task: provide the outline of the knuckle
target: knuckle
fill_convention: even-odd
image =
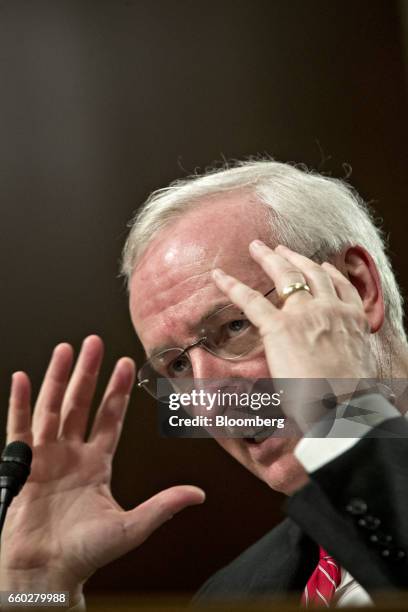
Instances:
[[[356,289],[355,287],[344,274],[337,270],[337,272],[335,275],[336,279],[336,283],[340,286],[345,287],[352,287],[355,291]]]
[[[272,339],[278,335],[288,332],[287,331],[290,327],[290,316],[286,313],[284,314],[278,311],[279,312],[274,313],[274,316],[267,319],[259,328],[259,334],[264,340],[270,335]]]
[[[317,298],[312,301],[310,306],[314,311],[316,307],[321,313],[328,315],[331,314],[335,316],[340,314],[341,305],[334,301],[329,298]]]
[[[333,273],[337,273],[338,272],[338,268],[335,266],[329,261],[323,261],[320,265],[320,267],[324,269]]]
[[[370,325],[366,316],[364,310],[357,305],[351,304],[346,304],[340,301],[340,308],[339,313],[345,322],[348,328],[355,331],[359,330],[364,333],[370,331]]]
[[[257,291],[251,289],[248,293],[246,299],[248,304],[251,304],[260,299],[264,299],[263,295]]]
[[[337,284],[346,285],[350,283],[349,279],[344,273],[331,263],[325,262],[320,266],[320,270],[327,276],[332,278]]]
[[[304,263],[304,267],[306,267],[311,270],[318,271],[323,271],[320,265],[316,262],[310,259],[305,258]]]
[[[284,272],[289,276],[300,277],[298,276],[303,276],[301,270],[297,268],[293,267],[287,267]]]

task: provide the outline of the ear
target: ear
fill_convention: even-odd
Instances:
[[[377,332],[382,326],[384,321],[385,313],[383,294],[380,279],[376,265],[372,257],[363,246],[358,246],[349,247],[337,255],[333,263],[341,270],[358,291],[363,304],[364,310],[371,328],[371,333]]]

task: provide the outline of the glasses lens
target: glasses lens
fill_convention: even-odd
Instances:
[[[224,359],[234,359],[255,354],[263,350],[263,345],[257,329],[235,305],[228,305],[207,318],[199,334],[205,341],[202,346],[214,354]],[[189,393],[192,389],[192,382],[194,375],[188,353],[180,348],[172,348],[161,352],[147,361],[138,373],[139,384],[144,387],[149,394],[158,399],[166,396],[165,388],[168,392]],[[278,307],[277,292],[273,290],[265,297]],[[168,382],[162,381],[158,392],[158,379],[167,379]]]
[[[170,386],[170,392],[184,393],[189,391],[186,386],[191,387],[191,382],[187,383],[187,378],[190,382],[193,377],[191,363],[187,354],[181,349],[175,348],[166,350],[156,355],[146,362],[143,367],[139,370],[138,375],[139,383],[154,397],[158,399],[162,396],[165,397],[169,389],[168,385],[164,385],[158,392],[158,379],[168,379]]]
[[[231,359],[250,354],[255,351],[259,350],[262,346],[261,340],[257,329],[234,304],[226,307],[210,316],[207,320],[204,328],[201,333],[207,337],[207,344],[211,351],[222,358]]]

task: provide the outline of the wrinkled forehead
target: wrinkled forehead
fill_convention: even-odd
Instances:
[[[228,256],[247,258],[248,243],[256,236],[263,235],[266,240],[270,234],[266,207],[249,194],[231,193],[215,196],[197,203],[195,208],[188,210],[170,223],[160,231],[150,243],[135,268],[142,276],[148,272],[151,277],[158,276],[163,271],[177,273],[180,265],[199,266],[203,259],[217,261],[217,257]],[[158,255],[153,260],[152,255]]]
[[[153,239],[137,264],[130,280],[130,312],[136,331],[145,346],[146,325],[160,327],[159,333],[168,334],[173,326],[175,333],[180,331],[180,320],[187,324],[204,314],[209,307],[218,302],[228,302],[212,281],[211,272],[215,267],[221,267],[244,282],[253,285],[262,272],[249,255],[248,244],[255,238],[268,239],[269,231],[261,205],[247,197],[230,195],[222,198],[214,199],[191,211],[163,230]],[[242,198],[237,202],[234,198]]]

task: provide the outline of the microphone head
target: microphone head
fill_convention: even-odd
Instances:
[[[29,445],[24,442],[20,441],[13,441],[6,446],[3,451],[1,457],[1,461],[11,461],[25,465],[29,469],[31,465],[32,459],[32,451]]]
[[[0,460],[0,488],[9,488],[13,495],[17,495],[25,483],[30,473],[32,454],[31,448],[25,443],[21,441],[16,441],[7,445],[2,454]]]

